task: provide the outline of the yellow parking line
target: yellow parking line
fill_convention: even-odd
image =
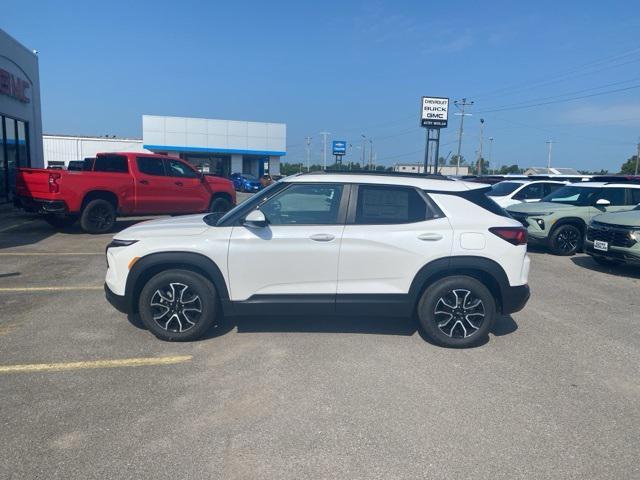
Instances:
[[[0,256],[103,256],[106,254],[103,252],[62,252],[64,253],[56,252],[0,252]]]
[[[45,371],[60,371],[86,369],[129,367],[145,366],[154,365],[168,365],[186,362],[192,360],[192,355],[185,355],[183,356],[176,356],[136,358],[108,360],[85,361],[61,363],[27,364],[10,365],[0,366],[0,373],[42,372]]]
[[[97,291],[105,289],[103,286],[57,286],[55,287],[6,287],[0,288],[0,293],[5,292],[43,292],[68,291]]]
[[[0,229],[0,233],[2,233],[11,230],[20,226],[34,222],[36,220],[29,220],[16,224],[12,225],[3,229]]]

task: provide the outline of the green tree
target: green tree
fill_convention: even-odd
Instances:
[[[457,163],[458,156],[459,155],[455,154],[450,158],[449,163],[450,166],[454,166],[458,164]],[[466,161],[464,157],[464,156],[461,155],[460,158],[460,165],[466,165]]]
[[[636,170],[636,165],[637,155],[635,155],[630,158],[622,165],[620,173],[630,175],[634,175]]]
[[[518,174],[522,173],[522,171],[518,166],[514,164],[515,165],[506,166],[502,166],[499,171],[498,173],[502,175],[511,174]]]

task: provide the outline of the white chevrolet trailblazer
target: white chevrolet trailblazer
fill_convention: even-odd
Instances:
[[[329,172],[294,175],[270,186],[221,217],[217,214],[201,214],[144,222],[119,232],[107,248],[108,269],[105,286],[107,299],[121,312],[138,313],[146,327],[161,340],[196,340],[224,316],[245,315],[382,315],[391,317],[416,315],[429,339],[443,346],[462,347],[474,345],[486,338],[497,315],[513,313],[523,308],[529,298],[526,230],[485,195],[489,189],[484,185],[421,175]]]

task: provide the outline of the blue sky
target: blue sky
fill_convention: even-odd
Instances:
[[[462,154],[473,159],[479,143],[479,118],[485,118],[485,138],[494,137],[493,164],[545,165],[547,140],[553,137],[553,164],[559,166],[617,171],[622,162],[634,153],[640,130],[640,5],[637,1],[431,1],[370,1],[341,2],[261,1],[113,1],[17,2],[3,4],[0,26],[28,47],[39,50],[44,131],[50,133],[140,136],[142,113],[279,122],[288,123],[288,162],[304,159],[304,136],[313,136],[313,159],[320,159],[320,131],[330,131],[333,139],[345,139],[358,145],[361,133],[373,138],[379,163],[419,162],[424,148],[424,130],[418,127],[419,98],[423,95],[466,97],[476,102],[466,120]],[[442,133],[441,155],[456,151],[457,116]],[[529,108],[512,108],[588,95],[594,96]]]

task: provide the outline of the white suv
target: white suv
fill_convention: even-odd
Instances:
[[[569,183],[565,181],[541,180],[508,180],[494,184],[488,194],[499,205],[504,208],[513,205],[521,203],[537,202],[551,193],[563,187]]]
[[[322,173],[291,176],[268,187],[220,218],[218,214],[196,215],[144,222],[120,232],[107,248],[108,269],[105,287],[108,300],[122,312],[139,313],[143,322],[157,337],[167,340],[195,340],[224,316],[276,314],[314,314],[408,316],[416,313],[428,337],[442,346],[468,347],[485,339],[497,315],[513,313],[523,308],[529,297],[528,277],[529,261],[526,251],[526,230],[484,194],[489,190],[484,185],[411,174]]]

